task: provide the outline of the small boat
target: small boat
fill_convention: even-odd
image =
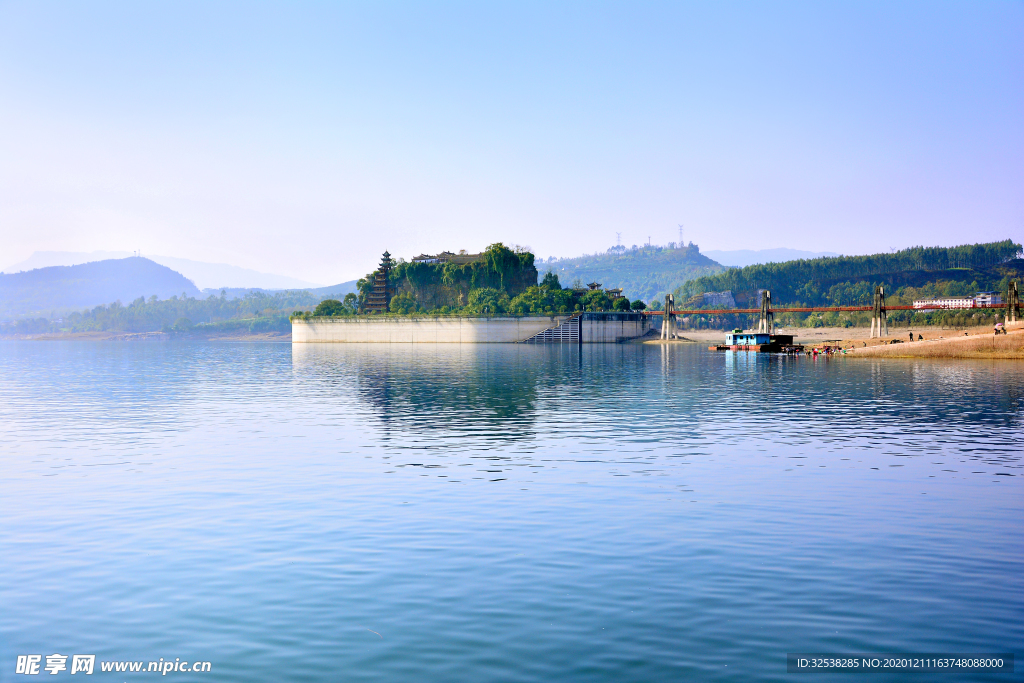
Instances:
[[[709,350],[726,351],[750,351],[766,353],[799,353],[803,351],[803,345],[795,345],[793,335],[773,334],[761,332],[747,332],[737,328],[726,334],[725,345],[709,346]]]

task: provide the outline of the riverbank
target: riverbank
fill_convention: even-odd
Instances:
[[[859,357],[925,358],[945,358],[1024,359],[1024,322],[1010,323],[1007,335],[995,335],[991,326],[981,326],[956,329],[925,326],[903,327],[890,327],[888,337],[870,338],[870,328],[777,328],[776,333],[794,336],[795,343],[808,347],[837,346],[848,350],[848,355]],[[693,343],[720,344],[724,341],[725,330],[681,330],[682,340],[663,341],[659,339],[645,340],[645,344],[666,344]]]
[[[909,341],[901,343],[879,344],[867,347],[853,348],[849,354],[854,357],[927,358],[972,359],[1003,359],[1024,360],[1024,323],[1009,324],[1008,334],[995,335],[991,332],[980,334],[967,334],[963,336]]]
[[[796,343],[807,345],[834,344],[853,345],[863,348],[865,343],[868,347],[887,344],[894,339],[909,341],[909,334],[913,332],[915,341],[920,334],[924,340],[963,337],[966,331],[969,336],[982,335],[994,336],[992,326],[980,326],[955,329],[936,326],[918,326],[907,327],[890,327],[887,337],[871,339],[869,327],[828,327],[818,328],[776,327],[775,334],[793,335]],[[689,340],[704,343],[724,343],[724,337],[728,330],[680,330],[679,334]]]
[[[776,333],[793,335],[796,343],[811,346],[831,345],[858,350],[858,356],[913,357],[954,357],[1023,358],[1024,354],[1015,344],[1024,343],[1015,333],[1024,331],[1024,323],[1010,324],[1008,335],[999,335],[999,340],[995,342],[991,327],[985,326],[956,329],[924,326],[904,327],[890,327],[888,337],[871,339],[870,328],[777,328]],[[58,334],[14,335],[0,335],[1,340],[62,341],[159,341],[182,340],[228,342],[292,342],[292,335],[287,332],[272,332],[224,331],[205,333],[194,331],[189,333],[173,335],[162,332],[129,333],[114,331],[100,331]],[[639,338],[634,342],[654,345],[698,343],[707,345],[722,343],[727,330],[680,330],[681,340],[660,340],[656,331]],[[973,346],[963,346],[963,339],[984,339],[991,343],[978,342]],[[921,341],[933,343],[926,350],[918,345]],[[956,342],[953,346],[944,345],[946,341]],[[915,342],[908,342],[912,331]],[[902,344],[889,344],[894,340],[900,340]],[[878,351],[869,351],[877,347]]]

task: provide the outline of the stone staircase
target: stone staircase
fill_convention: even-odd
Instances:
[[[520,343],[570,343],[577,344],[579,341],[580,327],[580,319],[581,313],[577,312],[568,319],[556,326],[544,330],[528,338]]]

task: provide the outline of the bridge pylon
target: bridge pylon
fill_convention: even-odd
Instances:
[[[888,336],[887,318],[885,304],[885,297],[884,286],[878,285],[875,290],[871,326],[870,338]]]
[[[675,306],[673,294],[669,293],[665,295],[663,322],[661,333],[661,339],[666,340],[671,339],[676,337],[676,315],[672,312]]]
[[[1016,322],[1021,318],[1020,307],[1020,302],[1018,290],[1018,285],[1016,280],[1008,282],[1007,291],[1005,300],[1006,308],[1005,322]]]
[[[773,334],[774,330],[774,313],[771,307],[771,297],[770,290],[765,290],[762,292],[761,309],[759,323],[757,332],[762,333]]]

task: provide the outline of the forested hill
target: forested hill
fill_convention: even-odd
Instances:
[[[389,306],[392,312],[407,313],[434,311],[449,313],[462,308],[469,302],[471,309],[476,307],[471,303],[482,295],[486,298],[496,298],[489,306],[493,312],[497,299],[511,300],[538,282],[538,274],[534,264],[534,254],[520,247],[511,249],[500,242],[488,246],[478,259],[465,264],[396,261],[390,273],[390,282],[396,293]],[[362,308],[373,288],[374,273],[370,273],[358,282],[359,292],[358,307]]]
[[[1002,291],[1008,279],[1020,276],[1024,262],[1020,260],[1023,246],[1008,239],[1000,242],[949,247],[915,247],[895,252],[860,256],[843,256],[763,264],[731,269],[685,283],[675,291],[677,302],[698,305],[704,292],[732,291],[738,305],[757,305],[756,292],[761,289],[771,290],[773,304],[818,306],[833,305],[870,305],[875,285],[886,284],[890,295],[905,298],[917,296],[964,295],[986,290]]]
[[[73,266],[56,266],[9,274],[0,274],[0,317],[5,318],[28,314],[47,315],[51,313],[92,307],[116,301],[128,302],[140,297],[156,296],[162,299],[175,295],[199,296],[200,292],[192,282],[174,270],[141,257],[97,261]]]
[[[674,290],[687,281],[721,271],[724,267],[700,253],[699,248],[691,242],[687,247],[678,245],[637,247],[629,249],[622,247],[610,249],[605,253],[570,258],[542,260],[536,264],[539,273],[555,272],[563,286],[570,286],[577,282],[584,285],[592,281],[601,283],[604,288],[622,288],[625,295],[631,299],[639,298],[649,301]]]

